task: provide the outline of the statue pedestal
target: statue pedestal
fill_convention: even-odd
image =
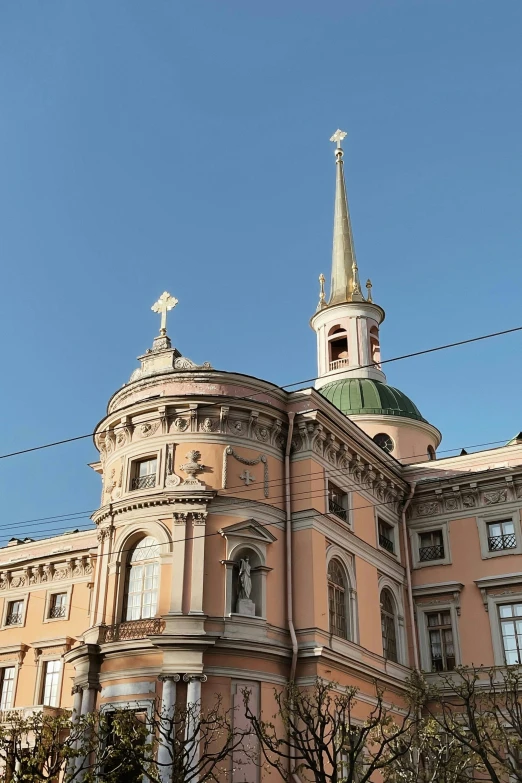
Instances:
[[[255,603],[249,599],[243,598],[238,600],[237,605],[237,613],[242,615],[251,616],[256,616],[256,610]]]

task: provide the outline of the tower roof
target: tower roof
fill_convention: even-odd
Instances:
[[[397,416],[424,422],[426,421],[414,403],[401,391],[382,382],[370,379],[351,378],[334,381],[320,388],[320,393],[336,406],[343,413],[348,416],[360,414],[383,415]]]
[[[328,306],[353,301],[363,301],[357,265],[345,184],[342,141],[346,137],[347,133],[338,129],[333,135],[330,140],[336,143],[335,155],[336,159],[336,183],[333,239],[331,291]]]

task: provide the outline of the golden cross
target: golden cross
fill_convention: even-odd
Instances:
[[[165,291],[162,294],[158,300],[151,308],[152,311],[161,314],[160,335],[165,336],[166,334],[166,328],[167,312],[177,306],[178,300]]]

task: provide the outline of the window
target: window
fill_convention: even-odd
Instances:
[[[455,655],[451,614],[449,610],[430,613],[426,614],[428,629],[431,660],[431,668],[433,672],[448,671],[452,671],[455,667]]]
[[[373,438],[374,442],[387,453],[391,453],[393,450],[395,445],[393,440],[388,434],[384,433],[377,433]]]
[[[64,618],[66,615],[67,593],[57,593],[52,595],[51,600],[49,614],[49,618],[54,619],[60,618]]]
[[[129,621],[154,617],[157,610],[157,604],[159,581],[159,565],[160,545],[154,537],[147,536],[136,545],[130,554],[126,588],[126,606],[125,619]]]
[[[329,371],[336,370],[349,365],[348,348],[348,342],[346,330],[337,324],[329,330]]]
[[[61,672],[61,660],[54,660],[45,662],[42,704],[55,707],[58,706],[59,696],[59,691]]]
[[[18,600],[9,602],[8,607],[6,619],[6,626],[18,625],[22,625],[23,616],[24,600]]]
[[[348,521],[348,498],[347,494],[330,482],[328,482],[328,511],[334,514],[346,522]]]
[[[1,670],[0,697],[0,710],[7,710],[12,707],[14,686],[15,671],[15,667],[6,667]]]
[[[507,605],[500,605],[499,610],[504,656],[506,665],[522,664],[522,603]]]
[[[380,366],[381,357],[380,352],[379,337],[378,328],[374,325],[370,330],[370,340],[371,360],[375,365],[379,370],[381,365]]]
[[[427,450],[427,452],[429,460],[435,460],[436,458],[436,453],[434,449],[431,445],[428,445]]]
[[[487,523],[488,547],[489,551],[492,552],[516,548],[517,544],[513,521],[510,519]]]
[[[347,582],[344,569],[339,560],[334,558],[330,562],[328,568],[328,589],[330,632],[335,635],[345,639],[348,639],[347,616],[346,606],[347,592]]]
[[[148,458],[150,459],[140,460],[133,463],[133,476],[131,482],[131,489],[135,490],[151,488],[155,487],[156,483],[157,459],[155,458]]]
[[[419,533],[419,561],[424,562],[434,560],[444,559],[445,555],[444,550],[443,534],[441,529],[437,530]]]
[[[396,628],[396,620],[393,600],[388,589],[384,589],[381,593],[381,623],[382,631],[383,653],[384,658],[398,663],[397,637]]]
[[[389,552],[393,554],[395,549],[394,542],[394,532],[393,527],[381,519],[378,519],[378,527],[379,543],[380,547],[384,548]]]

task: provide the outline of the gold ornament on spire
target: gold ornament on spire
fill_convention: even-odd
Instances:
[[[160,330],[160,336],[166,336],[167,332],[166,328],[167,318],[167,312],[177,306],[178,300],[165,290],[157,301],[152,305],[151,310],[161,315]]]
[[[326,305],[325,294],[325,287],[324,289],[325,281],[325,276],[321,273],[319,276],[320,288],[319,301],[318,305],[317,310],[323,309]]]
[[[368,279],[366,283],[367,292],[367,301],[371,303],[372,301],[373,303],[372,294],[372,284],[370,279]]]

